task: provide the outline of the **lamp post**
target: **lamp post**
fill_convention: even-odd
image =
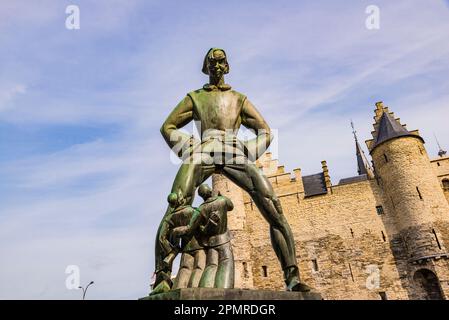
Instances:
[[[83,300],[85,300],[85,296],[87,292],[88,287],[93,284],[94,284],[94,281],[92,281],[86,286],[85,290],[82,286],[78,286],[80,287],[78,288],[83,290]]]

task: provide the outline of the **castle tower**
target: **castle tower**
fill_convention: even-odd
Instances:
[[[427,270],[436,274],[441,280],[449,276],[446,272],[440,275],[437,260],[448,257],[445,244],[449,245],[448,239],[442,239],[441,234],[447,234],[447,230],[440,230],[447,228],[449,217],[449,206],[442,191],[438,180],[434,174],[426,151],[424,147],[424,141],[417,131],[408,131],[405,126],[400,123],[382,102],[378,102],[375,109],[373,139],[366,142],[373,160],[375,175],[384,193],[386,199],[392,209],[386,219],[391,219],[395,229],[390,238],[404,245],[404,250],[398,250],[407,254],[403,257],[409,278],[410,286],[413,286],[413,273],[417,271],[409,266],[418,264],[426,266]],[[446,293],[449,288],[443,288]]]

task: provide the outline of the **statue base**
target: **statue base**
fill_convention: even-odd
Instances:
[[[148,296],[138,299],[141,300],[322,300],[321,294],[313,291],[309,292],[295,292],[283,291],[263,290],[241,289],[230,289],[208,288],[182,288],[163,293]]]

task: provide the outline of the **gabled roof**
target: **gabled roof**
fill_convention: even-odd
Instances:
[[[325,194],[327,193],[327,190],[325,182],[324,173],[317,173],[319,174],[315,174],[302,177],[303,184],[304,188],[305,196],[311,196]]]
[[[368,180],[368,178],[367,174],[362,174],[360,175],[347,178],[344,178],[339,181],[338,185],[342,185],[347,184],[359,182]]]

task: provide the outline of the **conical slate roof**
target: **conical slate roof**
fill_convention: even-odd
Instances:
[[[371,147],[373,148],[382,143],[386,141],[397,137],[404,136],[409,136],[413,134],[408,131],[388,112],[383,112],[379,124],[377,131],[377,137],[373,146]]]

